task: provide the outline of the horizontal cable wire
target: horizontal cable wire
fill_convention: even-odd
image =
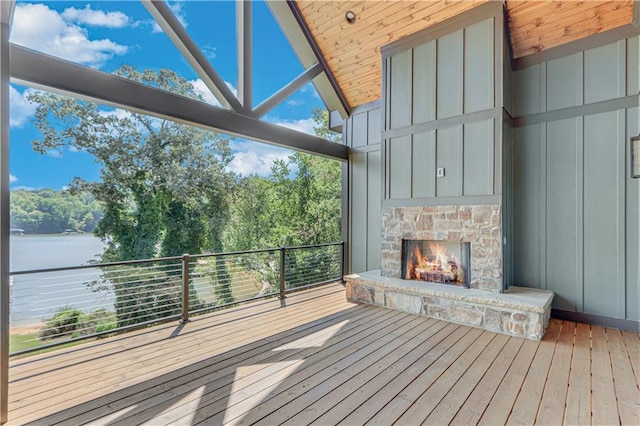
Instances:
[[[183,286],[187,284],[190,314],[207,312],[258,298],[278,295],[280,286],[281,254],[285,254],[285,287],[290,290],[341,279],[342,242],[314,246],[286,247],[227,253],[209,253],[200,255],[87,265],[65,268],[56,268],[10,273],[14,281],[12,285],[12,330],[21,328],[14,324],[13,314],[19,315],[15,322],[30,331],[31,337],[22,341],[30,341],[37,347],[14,352],[20,354],[82,339],[98,337],[115,331],[119,332],[179,317],[182,308]],[[188,281],[183,279],[183,267],[188,271]]]

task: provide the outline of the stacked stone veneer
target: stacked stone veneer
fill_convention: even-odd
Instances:
[[[370,271],[346,276],[346,298],[351,301],[381,306],[414,314],[418,314],[510,335],[539,341],[543,336],[549,321],[553,292],[542,290],[519,287],[510,287],[505,293],[495,293],[446,285],[411,281],[381,276],[379,271]]]
[[[502,253],[501,210],[500,205],[465,205],[461,206],[388,207],[382,208],[382,221],[381,266],[382,276],[400,278],[401,274],[401,248],[403,239],[438,240],[470,242],[470,253],[471,265],[470,288],[494,292],[502,292],[502,268],[503,264]]]

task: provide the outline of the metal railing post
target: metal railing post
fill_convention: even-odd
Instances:
[[[190,258],[189,254],[183,254],[182,259],[182,310],[180,323],[184,323],[189,321],[189,258]]]
[[[286,273],[285,264],[285,255],[286,249],[284,246],[280,248],[280,270],[279,293],[279,298],[283,300],[286,296],[285,294],[286,292],[286,288],[285,271]]]
[[[344,279],[345,265],[345,242],[341,240],[340,246],[341,244],[341,249],[340,270],[340,279],[341,283],[345,283]]]

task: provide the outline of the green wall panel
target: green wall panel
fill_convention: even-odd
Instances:
[[[624,317],[623,307],[619,304],[624,296],[624,245],[625,241],[623,204],[624,200],[623,186],[624,178],[623,155],[622,146],[623,131],[621,116],[618,112],[614,111],[601,114],[586,116],[584,120],[584,245],[584,308],[586,312],[613,317]]]
[[[352,145],[356,139],[359,145],[351,151],[349,163],[349,196],[348,200],[349,212],[348,222],[349,226],[348,240],[349,258],[348,272],[356,273],[380,268],[381,238],[380,228],[381,220],[382,185],[381,175],[382,171],[381,156],[381,108],[368,108],[353,115],[348,120],[347,144]]]
[[[494,188],[494,180],[494,119],[484,121],[464,124],[463,192],[464,196],[471,195],[489,195],[493,194]]]
[[[412,196],[415,198],[422,198],[435,197],[436,193],[436,153],[435,130],[427,132],[413,135],[412,182]]]
[[[578,219],[581,209],[579,205],[580,180],[578,163],[582,150],[581,119],[575,118],[547,123],[546,156],[546,286],[556,293],[553,303],[554,307],[567,310],[577,310],[579,302],[578,298],[581,293],[581,274],[582,266],[580,253],[581,247],[581,223]]]
[[[437,46],[437,119],[461,115],[463,110],[463,29],[439,38]]]
[[[543,103],[545,91],[543,85],[543,67],[540,63],[514,72],[512,76],[513,88],[512,98],[513,106],[513,116],[518,117],[543,112],[544,103]]]
[[[368,136],[367,145],[381,144],[381,134],[382,130],[381,117],[381,111],[378,107],[376,109],[368,111],[367,115],[368,117]]]
[[[381,191],[382,187],[381,174],[381,151],[368,152],[367,159],[367,249],[366,270],[370,270],[379,269],[381,265],[380,259],[381,249],[381,204],[382,196]]]
[[[367,130],[368,126],[367,119],[367,111],[359,113],[353,115],[350,121],[351,137],[351,147],[359,147],[367,145],[368,140],[367,135]]]
[[[367,249],[367,153],[351,155],[350,160],[350,167],[351,171],[350,176],[351,199],[350,206],[350,238],[351,266],[352,272],[361,272],[366,271],[367,261],[366,257]]]
[[[436,195],[439,197],[453,197],[462,195],[462,160],[463,156],[462,145],[462,125],[450,127],[437,130],[436,149],[436,168],[445,168],[445,176],[436,180]]]
[[[421,123],[435,120],[436,116],[436,41],[434,40],[413,49],[413,123]]]
[[[402,199],[411,197],[411,166],[412,162],[411,135],[399,137],[390,139],[388,146],[388,151],[387,155],[389,163],[389,198],[394,199]]]
[[[583,80],[582,53],[577,53],[572,55],[560,58],[547,62],[546,81],[546,98],[548,111],[564,108],[582,105],[583,101]]]
[[[584,51],[584,100],[587,104],[621,97],[625,95],[625,64],[626,42],[624,40]]]
[[[390,93],[389,106],[390,128],[400,128],[411,124],[412,83],[412,58],[411,51],[406,51],[391,57],[390,76]]]
[[[494,107],[494,19],[491,18],[466,28],[464,32],[464,112],[466,113],[484,110]]]
[[[544,139],[544,124],[513,128],[513,192],[514,196],[513,205],[513,235],[512,240],[514,261],[513,270],[513,284],[518,285],[546,289],[546,278],[544,274],[544,262],[543,258],[546,232],[543,212],[545,208],[545,173],[544,152],[545,148]]]

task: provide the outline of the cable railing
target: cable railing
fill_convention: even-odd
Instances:
[[[219,253],[211,253],[129,261],[11,272],[11,356],[21,355],[75,342],[144,327],[165,321],[178,320],[185,322],[193,315],[204,313],[260,298],[277,296],[283,298],[290,292],[339,280],[343,277],[344,242],[326,244]]]

